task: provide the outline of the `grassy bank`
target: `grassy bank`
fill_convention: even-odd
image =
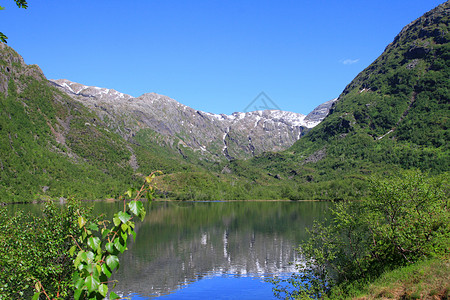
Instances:
[[[376,299],[450,299],[450,257],[443,259],[432,259],[423,261],[385,273],[375,281],[364,288],[352,292],[353,296],[347,299],[363,300]]]

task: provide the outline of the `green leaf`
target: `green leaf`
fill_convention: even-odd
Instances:
[[[101,242],[101,240],[97,237],[90,237],[88,240],[88,246],[92,248],[95,252],[96,251],[99,249]]]
[[[74,286],[76,290],[81,290],[84,284],[84,280],[83,278],[79,278],[75,283]]]
[[[74,298],[75,300],[79,300],[81,295],[83,291],[81,288],[80,289],[76,289],[74,292]]]
[[[94,257],[95,257],[94,253],[90,251],[89,251],[85,253],[87,254],[86,255],[87,259],[86,262],[89,263],[93,261],[94,261]]]
[[[105,238],[111,231],[108,229],[102,229],[102,238],[105,239]]]
[[[146,213],[142,202],[140,201],[131,201],[128,205],[132,213],[137,216],[142,220],[144,219]],[[147,196],[149,195],[147,192]],[[150,197],[149,200],[150,201],[151,201]]]
[[[140,201],[133,200],[128,203],[128,207],[129,207],[131,212],[135,215],[138,216],[140,213],[141,209],[143,209],[143,203]]]
[[[94,272],[95,266],[94,264],[86,264],[85,266],[84,264],[84,269],[90,274],[92,274]]]
[[[37,292],[33,295],[32,300],[39,300],[40,292]]]
[[[146,215],[146,213],[145,209],[142,209],[139,216],[141,221],[143,221]]]
[[[150,202],[153,200],[153,193],[149,192],[147,192],[146,195],[147,200]]]
[[[106,250],[110,253],[114,253],[114,244],[112,243],[107,243],[105,246]]]
[[[136,232],[135,231],[131,231],[132,237],[133,235],[133,239],[135,242],[136,238]]]
[[[102,269],[100,265],[96,264],[95,266],[96,268],[96,270],[95,275],[96,273],[99,277],[102,272]]]
[[[112,270],[119,266],[119,260],[117,256],[113,255],[109,255],[106,259],[106,263],[108,267]]]
[[[99,293],[103,296],[106,297],[106,295],[108,291],[108,289],[107,285],[104,284],[100,284],[100,286],[98,288]]]
[[[73,263],[73,264],[75,268],[78,268],[81,263],[81,259],[79,255],[78,254],[76,258]]]
[[[124,242],[124,247],[126,245],[127,237],[128,239],[128,234],[126,232],[122,232],[121,235],[122,238]]]
[[[119,217],[115,216],[113,219],[114,224],[115,226],[119,226],[121,223],[121,219],[120,221]]]
[[[82,216],[81,215],[78,219],[78,224],[80,229],[81,228],[84,226],[85,226],[86,222],[86,219]]]
[[[98,225],[94,223],[90,223],[92,224],[89,224],[88,229],[96,231],[98,231]]]
[[[126,232],[129,227],[127,224],[122,224],[121,227],[122,231]]]
[[[98,288],[100,284],[100,280],[99,279],[97,276],[90,275],[86,278],[85,283],[87,288],[89,293],[90,293],[94,291]]]
[[[82,250],[83,251],[78,252],[77,259],[81,260],[79,261],[87,262],[87,256],[86,252]]]
[[[109,278],[110,276],[111,278],[112,272],[109,267],[108,267],[106,263],[103,263],[101,269],[102,267],[102,272]]]
[[[121,252],[122,254],[125,251],[126,247],[126,242],[124,242],[123,246],[120,240],[120,238],[116,238],[114,241],[115,248]]]
[[[119,299],[120,298],[115,292],[111,292],[109,296],[110,299],[114,300],[115,299]]]
[[[128,213],[120,211],[120,212],[117,213],[117,217],[123,222],[121,223],[127,223],[127,221],[131,219],[131,217]],[[116,226],[118,226],[117,224]]]
[[[130,190],[129,188],[125,194],[125,195],[129,195],[127,196],[131,198],[132,197],[133,189],[130,188]]]
[[[71,247],[69,251],[70,256],[73,256],[76,249],[76,246],[75,245]]]

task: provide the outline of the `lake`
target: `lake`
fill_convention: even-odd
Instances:
[[[328,202],[295,202],[234,201],[230,202],[154,202],[146,205],[147,215],[143,222],[137,222],[136,227],[137,236],[135,241],[130,243],[126,252],[119,257],[121,266],[113,278],[119,281],[114,289],[117,294],[130,297],[135,300],[153,298],[172,299],[276,299],[272,293],[272,283],[265,281],[275,276],[287,276],[296,271],[290,263],[299,260],[295,249],[300,241],[306,237],[305,228],[312,225],[313,221],[323,219],[327,214]],[[103,213],[110,217],[124,206],[122,202],[92,202],[95,213]],[[24,205],[19,207],[36,210],[36,205]]]

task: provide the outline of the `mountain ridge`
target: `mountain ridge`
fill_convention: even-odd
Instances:
[[[107,117],[111,121],[110,126],[115,127],[118,133],[128,139],[132,139],[140,130],[149,129],[162,136],[163,144],[168,145],[173,148],[186,147],[195,152],[200,151],[203,159],[220,160],[225,157],[229,160],[247,158],[269,151],[278,151],[286,149],[302,136],[304,132],[317,125],[326,115],[334,99],[321,105],[307,116],[297,113],[274,110],[270,110],[247,112],[236,112],[230,115],[209,113],[194,109],[180,103],[172,98],[154,93],[147,93],[135,98],[112,89],[88,86],[63,79],[50,81],[76,100],[82,102],[96,112],[102,118]],[[122,122],[123,126],[118,125]]]
[[[195,199],[208,200],[239,199],[289,199],[360,200],[367,195],[369,176],[394,174],[402,169],[417,168],[436,176],[447,176],[450,169],[450,133],[448,125],[450,106],[450,35],[449,30],[450,2],[448,1],[405,27],[380,56],[349,83],[337,100],[332,100],[307,116],[299,115],[287,125],[283,121],[290,118],[282,112],[264,111],[219,115],[198,111],[165,96],[150,93],[134,98],[113,90],[66,83],[67,86],[57,86],[46,79],[37,65],[27,66],[13,49],[0,43],[0,199],[30,201],[43,198],[74,194],[83,199],[115,197],[155,169],[163,170],[164,174],[155,179],[162,195],[181,200]],[[327,112],[329,106],[329,114],[313,129],[300,126],[304,120],[314,122],[321,112]],[[293,142],[291,147],[281,151],[275,147]],[[118,99],[112,105],[110,98]]]
[[[445,174],[450,171],[450,133],[448,124],[450,107],[450,1],[447,1],[405,26],[375,61],[362,71],[349,83],[330,110],[326,118],[287,150],[279,153],[262,155],[251,160],[247,164],[254,166],[263,173],[277,174],[290,180],[293,188],[286,188],[286,195],[293,199],[304,199],[309,193],[312,197],[350,199],[364,197],[362,191],[367,190],[367,176],[374,174],[393,175],[401,169],[416,168],[434,175]]]

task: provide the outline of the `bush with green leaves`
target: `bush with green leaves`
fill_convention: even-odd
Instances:
[[[69,250],[73,243],[69,236],[79,236],[81,231],[76,224],[77,214],[88,215],[77,200],[69,200],[64,208],[56,206],[53,202],[46,202],[42,216],[33,216],[20,212],[13,216],[9,216],[6,207],[0,207],[0,299],[30,299],[33,295],[36,287],[44,286],[48,296],[54,298],[68,298],[71,294],[73,266],[72,260],[69,254]]]
[[[89,216],[88,211],[80,202],[72,199],[68,201],[67,205],[59,207],[52,202],[47,202],[42,216],[31,216],[20,212],[13,216],[9,216],[6,208],[0,206],[0,299],[104,299],[107,295],[111,300],[120,298],[114,293],[108,291],[109,280],[113,271],[119,267],[119,260],[118,255],[127,249],[127,242],[130,235],[136,237],[134,217],[144,218],[146,213],[141,198],[145,197],[152,201],[155,190],[153,180],[158,171],[146,177],[145,182],[139,190],[130,189],[125,193],[123,210],[116,213],[111,221]]]
[[[384,272],[431,257],[444,257],[450,253],[450,220],[448,182],[445,176],[433,178],[419,171],[402,171],[398,176],[391,178],[371,178],[371,197],[365,202],[338,202],[332,210],[332,219],[327,223],[316,223],[310,231],[310,238],[301,244],[298,250],[304,260],[296,265],[299,272],[286,279],[278,279],[274,288],[277,297],[289,299],[329,298],[336,299],[343,298],[351,294],[352,289],[363,285],[377,277]]]
[[[78,219],[79,228],[83,230],[81,234],[75,241],[76,245],[72,246],[69,251],[71,256],[75,256],[74,263],[76,270],[73,274],[74,290],[74,297],[76,300],[81,299],[102,299],[108,295],[108,283],[113,271],[119,267],[119,261],[118,254],[124,252],[127,248],[127,240],[131,234],[136,239],[135,224],[132,218],[139,217],[142,221],[146,214],[143,204],[139,199],[145,192],[150,201],[154,191],[153,187],[144,185],[136,194],[135,199],[126,204],[124,199],[124,209],[114,215],[111,226],[109,220],[104,220],[97,222],[90,222],[80,215]],[[116,299],[120,298],[116,293],[112,292],[109,295],[109,299]],[[150,184],[155,175],[154,173],[146,178],[146,182]],[[134,193],[130,189],[127,194],[130,198]],[[35,295],[40,295],[38,291]]]

